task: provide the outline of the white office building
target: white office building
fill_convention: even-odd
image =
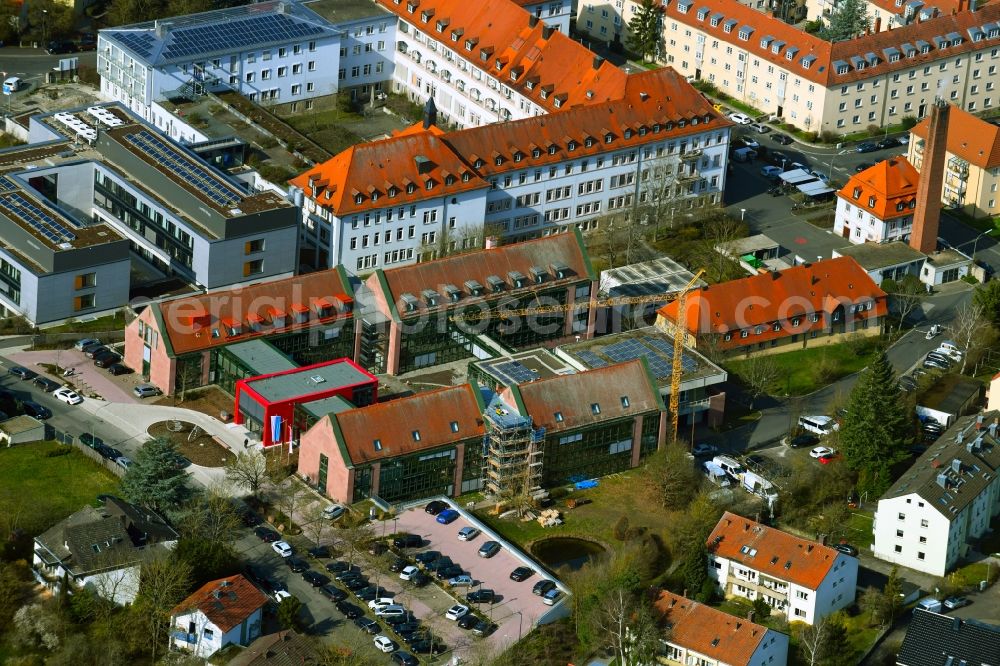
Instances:
[[[874,538],[873,553],[879,559],[941,577],[958,565],[969,550],[973,541],[988,532],[991,518],[1000,513],[1000,439],[998,435],[999,412],[994,411],[981,415],[961,418],[934,443],[893,485],[879,500],[873,527]]]

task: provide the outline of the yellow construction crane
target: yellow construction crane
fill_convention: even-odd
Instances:
[[[507,319],[517,316],[528,316],[556,312],[561,312],[589,308],[593,311],[599,308],[654,302],[667,303],[678,300],[678,324],[683,321],[687,295],[694,287],[706,270],[701,268],[686,285],[678,291],[668,294],[661,294],[621,297],[599,298],[594,293],[589,300],[565,304],[541,305],[512,309],[496,309],[490,308],[464,313],[457,313],[448,318],[455,322],[472,322],[495,317]],[[682,360],[685,332],[682,325],[675,325],[673,331],[668,331],[674,338],[674,352],[671,371],[671,391],[669,404],[672,420],[674,440],[677,436],[679,423],[679,397],[683,366]]]

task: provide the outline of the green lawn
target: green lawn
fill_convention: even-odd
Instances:
[[[809,394],[837,380],[860,370],[866,366],[871,348],[879,338],[870,338],[860,342],[847,342],[771,355],[779,370],[777,377],[766,389],[768,394],[799,396]],[[725,363],[726,369],[739,376],[741,369],[748,361],[735,359]]]
[[[851,510],[850,516],[843,527],[848,542],[861,550],[869,549],[874,540],[873,531],[873,515],[860,510]]]
[[[981,232],[989,232],[989,235],[994,238],[1000,237],[1000,217],[993,217],[985,216],[973,218],[973,217],[960,210],[948,210],[943,212],[947,216],[952,217]]]
[[[56,522],[95,500],[97,494],[113,492],[118,486],[119,479],[74,449],[67,455],[46,458],[46,452],[64,448],[54,441],[0,448],[0,515],[9,516],[20,513],[16,525],[30,534],[37,534],[49,528]]]
[[[72,332],[85,333],[94,332],[115,331],[123,329],[126,323],[123,315],[113,314],[85,321],[72,321],[56,327],[48,328],[43,329],[42,333],[67,333]]]

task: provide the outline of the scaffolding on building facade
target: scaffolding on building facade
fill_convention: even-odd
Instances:
[[[530,418],[522,416],[498,403],[493,403],[485,414],[486,431],[483,441],[483,476],[485,493],[500,498],[512,498],[518,496],[530,497],[541,491],[543,456],[544,428],[535,429]]]

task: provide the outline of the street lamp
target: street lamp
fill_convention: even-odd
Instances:
[[[742,208],[740,209],[741,215],[741,223],[743,222],[745,218],[746,208]]]
[[[43,18],[42,16],[43,30],[43,34],[42,47],[47,49],[47,21],[48,11],[45,9],[42,10]]]
[[[522,637],[522,630],[523,616],[522,611],[518,610],[519,611],[513,611],[516,612],[519,616],[519,625],[518,640],[520,641]]]
[[[851,149],[845,149],[831,156],[831,159],[829,165],[828,176],[828,180],[832,180],[832,171],[834,162],[836,157],[851,152]]]
[[[975,260],[978,244],[979,239],[986,235],[990,234],[990,230],[983,232],[977,236],[974,240],[973,249],[971,256],[971,260],[975,263]]]

